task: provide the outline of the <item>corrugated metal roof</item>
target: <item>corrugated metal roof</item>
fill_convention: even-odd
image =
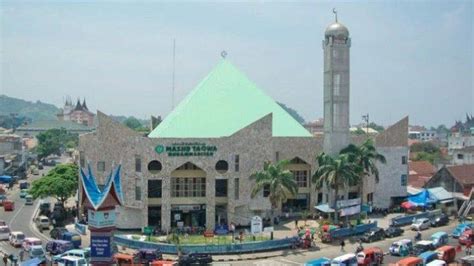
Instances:
[[[454,199],[453,198],[453,195],[445,189],[442,187],[437,187],[433,188],[429,188],[428,191],[429,192],[431,197],[433,197],[439,201],[441,202]]]
[[[271,98],[267,95],[227,60],[222,60],[200,83],[148,136],[154,138],[208,138],[229,136],[271,113],[273,118],[272,125],[273,136],[304,137],[312,137],[310,133]]]

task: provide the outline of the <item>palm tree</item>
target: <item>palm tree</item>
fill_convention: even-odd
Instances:
[[[382,163],[386,163],[386,159],[383,155],[378,153],[375,147],[372,139],[368,139],[359,146],[352,144],[349,145],[339,153],[348,155],[350,161],[357,165],[361,166],[360,173],[359,171],[360,178],[359,195],[362,200],[362,191],[364,184],[365,179],[371,175],[375,175],[375,180],[378,184],[379,180],[379,172],[376,163],[378,162]]]
[[[335,222],[338,223],[338,207],[336,203],[337,201],[338,192],[340,188],[347,188],[350,183],[358,182],[359,178],[358,172],[360,167],[352,162],[346,154],[341,154],[333,157],[323,152],[317,156],[318,167],[315,173],[312,178],[312,181],[317,189],[321,189],[325,184],[326,187],[334,189],[335,218]]]
[[[279,204],[285,202],[291,196],[296,196],[298,189],[298,187],[293,175],[290,171],[284,168],[290,163],[286,160],[283,160],[276,163],[277,164],[265,163],[263,171],[255,172],[251,177],[251,179],[255,179],[255,185],[251,192],[251,197],[253,198],[261,191],[268,188],[269,192],[269,199],[272,206],[271,216],[271,223],[273,224],[274,209],[278,208]]]

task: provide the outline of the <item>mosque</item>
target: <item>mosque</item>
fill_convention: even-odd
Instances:
[[[289,160],[288,168],[293,174],[298,186],[298,194],[280,206],[277,211],[310,210],[331,211],[333,192],[324,188],[317,191],[310,179],[317,167],[315,156],[323,151],[334,155],[350,143],[362,143],[367,136],[351,136],[349,130],[350,56],[351,40],[348,29],[336,20],[326,28],[322,45],[324,53],[324,134],[312,135],[225,57],[215,67],[163,121],[146,137],[129,129],[99,111],[97,131],[81,135],[79,143],[79,164],[85,168],[89,163],[98,180],[98,185],[105,184],[109,172],[117,165],[121,165],[122,195],[122,205],[116,208],[117,229],[132,229],[147,226],[160,226],[163,230],[183,226],[198,226],[213,228],[218,224],[236,223],[247,226],[254,215],[268,217],[272,209],[265,190],[255,197],[251,197],[253,182],[249,177],[254,173],[262,170],[265,163]],[[388,163],[379,165],[380,179],[377,183],[374,178],[363,184],[361,203],[380,208],[387,208],[400,202],[407,195],[408,157],[408,119],[407,116],[374,137],[377,150],[386,157]],[[341,201],[359,198],[358,187],[354,186],[337,196]]]

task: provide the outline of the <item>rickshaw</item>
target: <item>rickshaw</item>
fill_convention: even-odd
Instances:
[[[436,251],[438,255],[438,259],[446,261],[446,263],[450,263],[455,261],[456,253],[455,247],[446,245],[446,246],[439,247]]]
[[[140,263],[134,263],[134,257],[133,255],[118,253],[117,253],[113,255],[113,261],[119,266],[123,265],[130,266],[140,265]]]
[[[369,247],[358,253],[357,256],[358,265],[379,265],[383,263],[383,260],[384,254],[383,250],[377,247]]]

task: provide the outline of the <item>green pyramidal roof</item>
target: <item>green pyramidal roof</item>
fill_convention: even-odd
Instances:
[[[210,138],[230,136],[254,122],[271,113],[273,118],[272,125],[273,136],[282,137],[311,137],[310,133],[271,98],[267,95],[227,60],[222,60],[208,75],[148,136],[152,138]]]

